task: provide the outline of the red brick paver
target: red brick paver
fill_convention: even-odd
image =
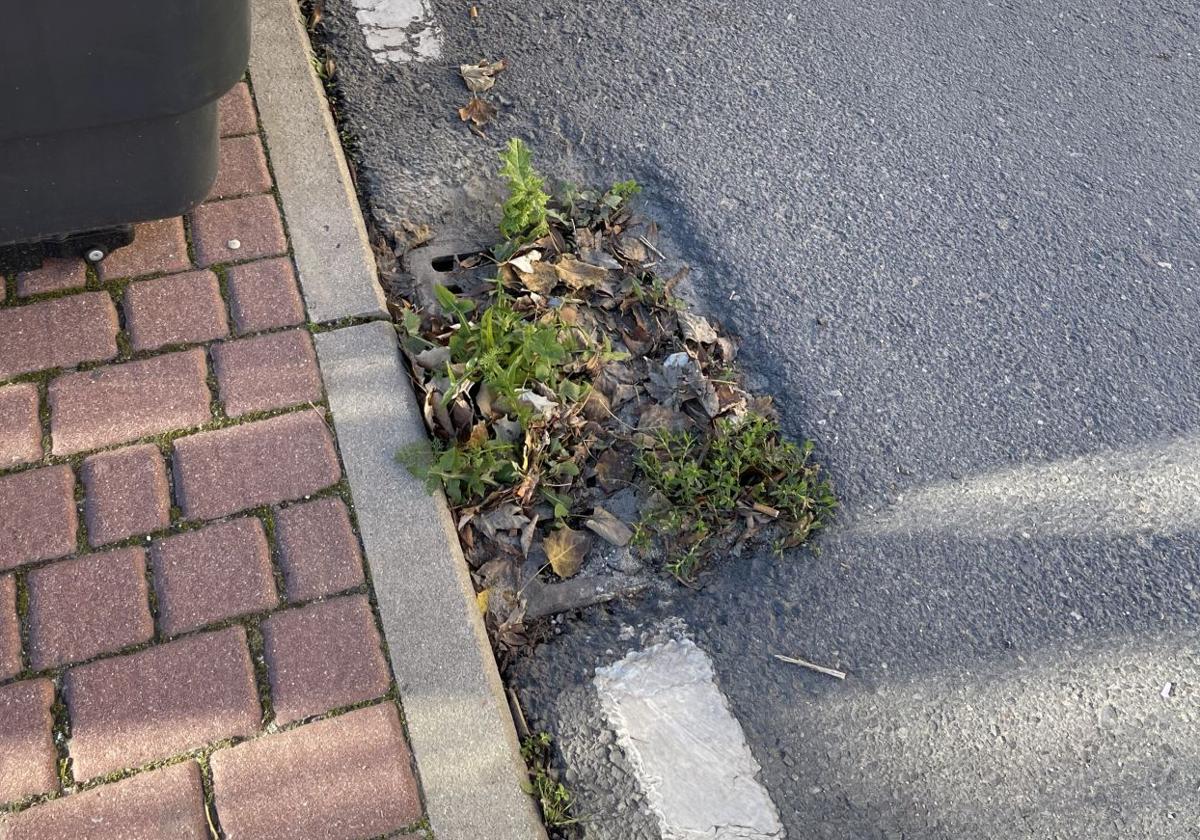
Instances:
[[[353,531],[346,506],[340,499],[328,498],[293,506],[279,511],[275,516],[276,536],[288,600],[295,602],[333,594],[350,589],[364,582],[363,563],[358,541]]]
[[[117,354],[116,336],[119,328],[116,310],[109,295],[100,292],[93,292],[0,310],[0,381],[20,374],[62,367],[73,367],[83,362],[102,361],[114,358]]]
[[[219,104],[220,126],[220,135],[225,137],[255,133],[258,129],[256,112],[247,83],[241,82],[222,98]]]
[[[57,455],[66,455],[107,446],[173,430],[196,427],[211,419],[206,359],[203,349],[197,349],[60,376],[49,387],[53,452]]]
[[[39,670],[87,659],[150,640],[154,633],[153,620],[149,610],[144,548],[131,548],[54,563],[31,572],[28,577],[29,603],[29,651],[32,668]]]
[[[54,700],[54,686],[49,680],[41,679],[0,687],[0,805],[21,800],[30,796],[58,791],[57,756],[52,734],[53,720],[51,710]]]
[[[198,264],[205,267],[224,262],[241,261],[283,254],[288,249],[278,209],[272,195],[260,195],[202,205],[194,213],[192,219],[193,234]]]
[[[16,608],[16,589],[15,580],[12,575],[0,576],[0,681],[6,680],[20,673],[23,668],[21,653],[21,641],[20,630]]]
[[[72,727],[70,750],[77,780],[85,780],[126,767],[135,767],[229,737],[250,736],[259,728],[261,713],[244,629],[237,627],[187,638],[126,656],[101,660],[70,670],[65,679],[65,694]]]
[[[69,466],[64,465],[27,471],[0,478],[0,571],[17,567],[26,563],[63,557],[71,553],[76,547],[78,523],[74,498],[75,477]]]
[[[256,135],[221,139],[220,147],[220,162],[217,180],[209,196],[210,200],[215,200],[268,192],[271,187],[271,179],[261,141]]]
[[[331,433],[318,411],[303,411],[226,429],[198,434],[175,441],[173,462],[177,497],[187,519],[212,519],[252,508],[301,498],[336,483],[341,475]]]
[[[201,343],[228,336],[227,316],[217,277],[210,271],[200,271],[133,283],[125,291],[124,306],[132,347],[137,352],[156,350],[171,345]]]
[[[362,595],[335,599],[276,614],[264,621],[262,627],[276,721],[282,725],[336,709],[383,696],[389,688],[390,676],[369,602]]]
[[[352,840],[394,832],[421,819],[421,808],[408,750],[395,706],[386,703],[216,752],[212,758],[215,803],[221,825],[230,837],[248,840],[306,840],[319,837]]]
[[[25,383],[0,388],[0,470],[40,460],[42,456],[42,434],[39,415],[39,399],[37,387],[33,384]]]
[[[322,384],[311,334],[302,329],[217,344],[212,351],[220,398],[229,417],[236,417],[255,412],[318,402],[322,396]]]
[[[115,251],[98,265],[101,279],[127,278],[164,273],[174,273],[186,270],[191,267],[182,218],[176,217],[169,219],[140,224],[135,227],[135,240],[132,245]]]
[[[228,284],[231,311],[236,330],[240,334],[303,324],[304,320],[304,309],[291,260],[284,257],[229,267]]]
[[[144,444],[88,457],[83,463],[80,474],[85,490],[85,517],[89,542],[94,547],[110,544],[133,536],[147,534],[167,527],[170,522],[170,493],[164,460],[156,445]]]
[[[186,761],[34,807],[13,817],[6,823],[0,823],[0,836],[6,840],[63,840],[68,837],[84,840],[206,840],[210,837],[199,768],[194,761]]]
[[[18,274],[17,279],[17,295],[23,297],[83,288],[87,280],[86,264],[80,259],[47,259],[40,269]]]
[[[215,525],[155,542],[151,551],[161,628],[167,635],[174,635],[234,616],[262,611],[275,607],[277,602],[269,549],[262,523],[257,519],[244,519]]]

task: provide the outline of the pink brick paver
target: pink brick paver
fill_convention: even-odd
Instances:
[[[119,327],[116,310],[109,295],[101,292],[92,292],[0,310],[0,380],[11,378],[21,374],[61,367],[66,368],[85,362],[110,360],[117,355],[116,337]]]
[[[267,192],[271,189],[271,179],[261,141],[256,135],[221,139],[220,144],[220,160],[218,176],[209,197],[210,201]]]
[[[284,254],[288,248],[275,198],[269,194],[205,204],[196,209],[192,217],[193,235],[198,265],[205,267],[224,262],[242,261]]]
[[[123,657],[104,659],[67,671],[64,688],[72,732],[69,748],[76,779],[82,781],[126,767],[135,767],[230,737],[247,737],[258,730],[261,714],[245,632],[240,626],[186,638]]]
[[[72,662],[77,662],[150,640],[154,634],[154,626],[148,603],[148,590],[145,574],[145,551],[141,548],[129,548],[103,554],[93,555],[52,564],[32,571],[28,577],[29,605],[29,651],[32,669],[41,670]]]
[[[276,512],[275,527],[280,563],[284,576],[287,596],[290,601],[303,601],[348,590],[364,582],[362,554],[345,505],[340,499],[328,498],[293,506]]]
[[[16,589],[15,580],[12,575],[0,576],[0,681],[6,680],[19,674],[23,668],[21,653],[21,639],[16,606]]]
[[[87,280],[86,263],[80,259],[47,259],[40,269],[22,273],[17,276],[17,295],[23,297],[83,288]]]
[[[309,410],[175,440],[173,462],[177,497],[186,519],[213,519],[252,508],[301,498],[336,483],[342,477],[331,433],[320,413]]]
[[[51,710],[54,700],[54,686],[49,680],[41,679],[0,687],[0,804],[15,802],[31,796],[58,790],[57,755],[52,735],[53,720]]]
[[[242,334],[302,324],[305,318],[303,305],[291,260],[284,257],[229,267],[228,272],[228,286],[231,312],[237,333]]]
[[[220,399],[228,416],[238,417],[249,413],[318,402],[322,396],[322,382],[311,335],[302,329],[282,332],[222,343],[213,347],[212,354]]]
[[[168,219],[140,224],[135,227],[135,240],[132,245],[115,251],[99,264],[99,276],[104,280],[184,271],[191,267],[182,217]]]
[[[63,840],[68,837],[83,840],[206,840],[210,837],[199,768],[195,761],[186,761],[32,807],[0,823],[0,838],[7,840]]]
[[[77,516],[74,498],[75,477],[70,467],[64,465],[27,471],[0,478],[0,571],[11,569],[26,563],[63,557],[75,551],[77,539]]]
[[[124,298],[124,309],[133,350],[139,352],[156,350],[171,345],[202,343],[227,336],[229,332],[225,307],[216,275],[209,271],[199,271],[133,283],[128,286]]]
[[[146,534],[166,528],[170,523],[170,492],[164,459],[156,446],[145,444],[95,455],[84,460],[80,473],[85,492],[84,510],[89,543],[96,548],[134,536]]]
[[[389,690],[390,676],[371,608],[366,596],[358,595],[320,602],[298,609],[277,613],[264,621],[262,627],[276,721],[283,725],[338,708],[381,697]]]
[[[117,444],[168,431],[199,426],[211,419],[206,359],[202,348],[65,375],[54,380],[49,387],[53,452],[57,455],[67,455]]]
[[[168,635],[174,635],[231,617],[268,610],[276,606],[277,602],[269,548],[262,523],[257,519],[245,519],[208,526],[200,530],[156,541],[150,549],[162,631]]]
[[[308,840],[312,838],[364,839],[399,830],[421,819],[422,811],[409,753],[395,706],[385,703],[215,752],[211,760],[216,808],[221,825],[229,836],[241,840]]]
[[[37,387],[29,382],[0,388],[0,470],[40,460],[42,456],[42,433],[39,415],[39,399]]]
[[[241,82],[222,98],[219,104],[220,134],[223,137],[256,133],[258,129],[256,112],[247,83]]]

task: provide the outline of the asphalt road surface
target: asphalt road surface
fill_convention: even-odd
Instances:
[[[1192,4],[1128,0],[769,3],[480,1],[477,21],[466,16],[470,3],[438,0],[412,29],[424,46],[419,58],[381,65],[370,54],[350,0],[328,0],[327,33],[339,63],[347,119],[360,139],[360,179],[379,220],[431,222],[444,234],[475,231],[495,220],[494,152],[509,135],[527,138],[545,171],[585,182],[637,177],[679,256],[697,268],[692,294],[745,340],[742,361],[758,387],[776,396],[792,433],[816,439],[845,505],[816,555],[746,558],[719,566],[701,591],[588,611],[513,672],[534,721],[558,735],[593,838],[658,836],[596,706],[591,674],[637,645],[643,632],[672,615],[710,656],[790,838],[1200,838],[1200,21]],[[454,112],[466,99],[455,65],[504,55],[512,64],[497,88],[503,110],[487,141],[466,133]],[[775,652],[846,669],[844,683],[779,662]]]

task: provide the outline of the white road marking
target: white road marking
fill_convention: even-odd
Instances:
[[[428,0],[354,0],[358,20],[366,38],[367,44],[377,62],[382,63],[437,59],[442,53],[442,33],[435,20]]]
[[[776,807],[757,778],[761,769],[750,751],[742,729],[717,685],[711,661],[691,640],[672,640],[633,652],[612,665],[597,670],[594,682],[606,717],[613,729],[659,822],[663,840],[783,840],[785,834]]]

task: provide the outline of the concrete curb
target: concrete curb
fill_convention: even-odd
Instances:
[[[376,322],[318,334],[317,351],[383,619],[411,741],[423,783],[430,822],[438,840],[524,840],[546,836],[531,801],[521,788],[524,773],[515,732],[450,514],[440,495],[433,495],[393,457],[398,448],[428,440],[390,324]]]
[[[433,495],[394,458],[398,448],[428,439],[391,323],[375,322],[326,331],[315,336],[319,361],[400,693],[408,733],[422,784],[430,825],[438,840],[545,840],[545,831],[531,799],[522,788],[526,776],[513,723],[452,520],[441,495]],[[253,0],[254,36],[251,76],[311,322],[322,323],[344,319],[388,317],[365,229],[325,97],[309,63],[310,47],[294,0]]]
[[[384,298],[376,278],[374,259],[337,133],[321,84],[311,65],[311,48],[295,0],[252,0],[253,43],[250,64],[251,77],[282,206],[291,233],[296,265],[311,319],[318,324],[347,318],[388,317]]]

